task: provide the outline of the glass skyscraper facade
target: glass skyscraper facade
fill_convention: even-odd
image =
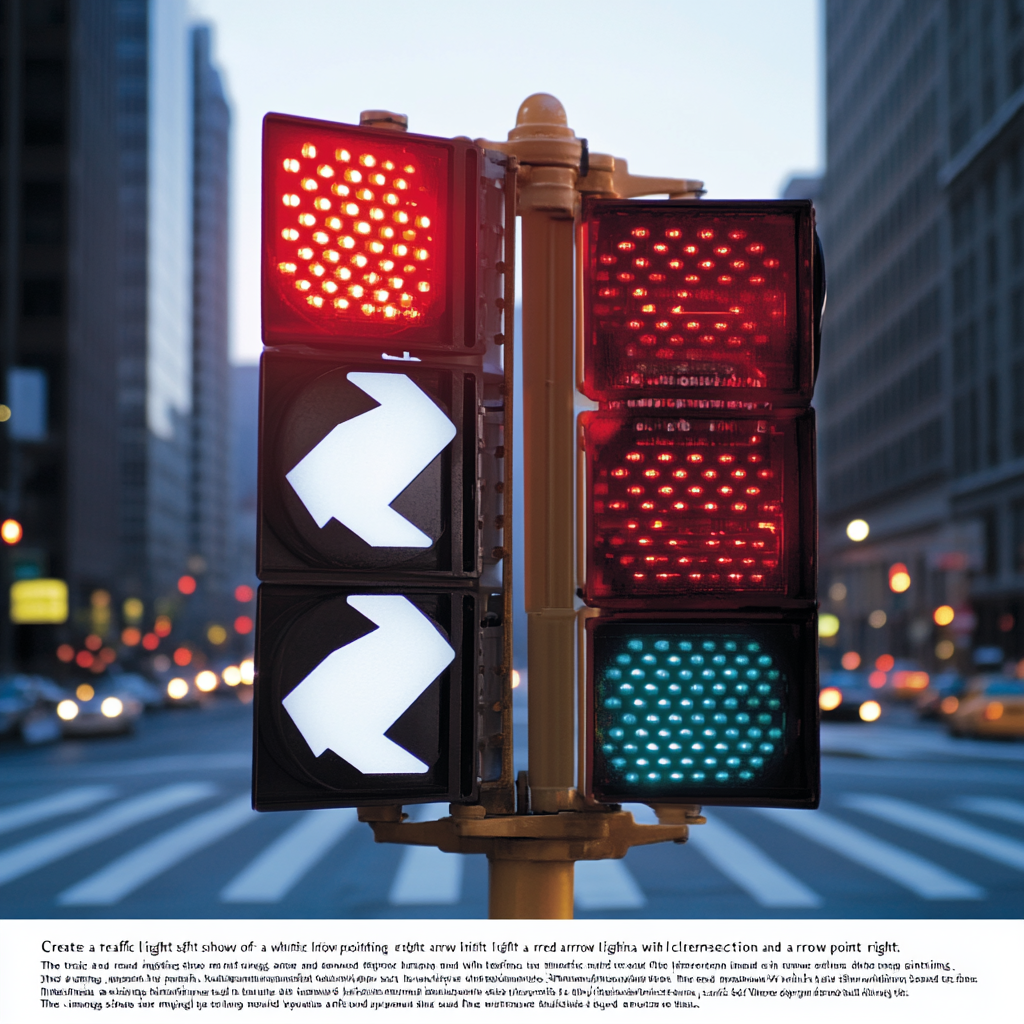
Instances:
[[[57,645],[104,627],[104,641],[116,645],[123,599],[142,598],[147,623],[163,609],[202,640],[208,620],[229,617],[226,527],[230,497],[224,485],[229,446],[227,323],[227,168],[230,115],[206,28],[190,26],[185,0],[6,0],[0,5],[3,54],[2,203],[0,267],[0,377],[12,417],[0,426],[0,512],[24,522],[24,542],[6,553],[4,586],[18,576],[54,576],[68,581],[71,613],[65,626],[13,626],[1,615],[0,646],[7,665],[53,672]],[[175,583],[189,571],[199,580],[198,596],[187,612]]]

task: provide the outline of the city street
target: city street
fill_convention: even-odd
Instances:
[[[5,783],[0,812],[0,917],[221,918],[482,917],[486,915],[486,862],[481,856],[461,857],[426,848],[378,846],[352,810],[257,814],[249,809],[250,707],[223,698],[201,709],[176,709],[145,717],[135,736],[30,748],[11,742],[0,745],[0,775]],[[820,812],[713,809],[685,846],[666,844],[633,850],[625,860],[579,864],[576,876],[577,917],[692,918],[811,917],[833,918],[1024,917],[1024,744],[949,739],[939,727],[898,711],[891,726],[826,725],[823,730],[823,800]],[[446,807],[411,808],[418,817],[442,816]],[[634,806],[638,819],[654,821],[648,808]],[[516,764],[523,768],[526,753],[520,741]]]

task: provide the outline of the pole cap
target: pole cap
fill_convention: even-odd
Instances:
[[[360,126],[388,129],[403,132],[408,130],[408,115],[380,109],[372,110],[365,110],[360,113]]]

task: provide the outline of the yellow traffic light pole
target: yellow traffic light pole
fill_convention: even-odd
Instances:
[[[539,93],[525,99],[506,143],[478,140],[481,145],[507,153],[518,160],[518,212],[522,220],[522,266],[525,601],[528,622],[529,814],[489,816],[484,806],[452,806],[452,816],[435,822],[405,823],[400,808],[361,808],[360,818],[371,822],[377,841],[434,845],[447,852],[487,853],[490,868],[489,913],[492,918],[572,918],[575,861],[623,857],[631,846],[671,840],[684,843],[689,825],[703,822],[698,806],[656,807],[660,825],[638,825],[627,811],[585,802],[575,786],[576,652],[574,474],[575,453],[574,400],[574,224],[581,193],[623,197],[663,193],[680,198],[700,195],[700,181],[631,176],[625,161],[603,154],[590,154],[587,175],[580,177],[583,144],[568,125],[566,112],[556,97]]]

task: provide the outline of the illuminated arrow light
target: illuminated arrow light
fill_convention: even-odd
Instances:
[[[334,517],[373,547],[428,548],[433,540],[389,506],[453,439],[457,431],[453,423],[407,375],[352,371],[346,378],[381,404],[376,408],[335,426],[285,477],[321,529]]]
[[[401,595],[350,595],[347,603],[379,626],[374,631],[332,652],[282,700],[284,707],[317,758],[329,748],[364,774],[423,774],[431,767],[383,735],[454,659],[455,653],[428,618]]]

